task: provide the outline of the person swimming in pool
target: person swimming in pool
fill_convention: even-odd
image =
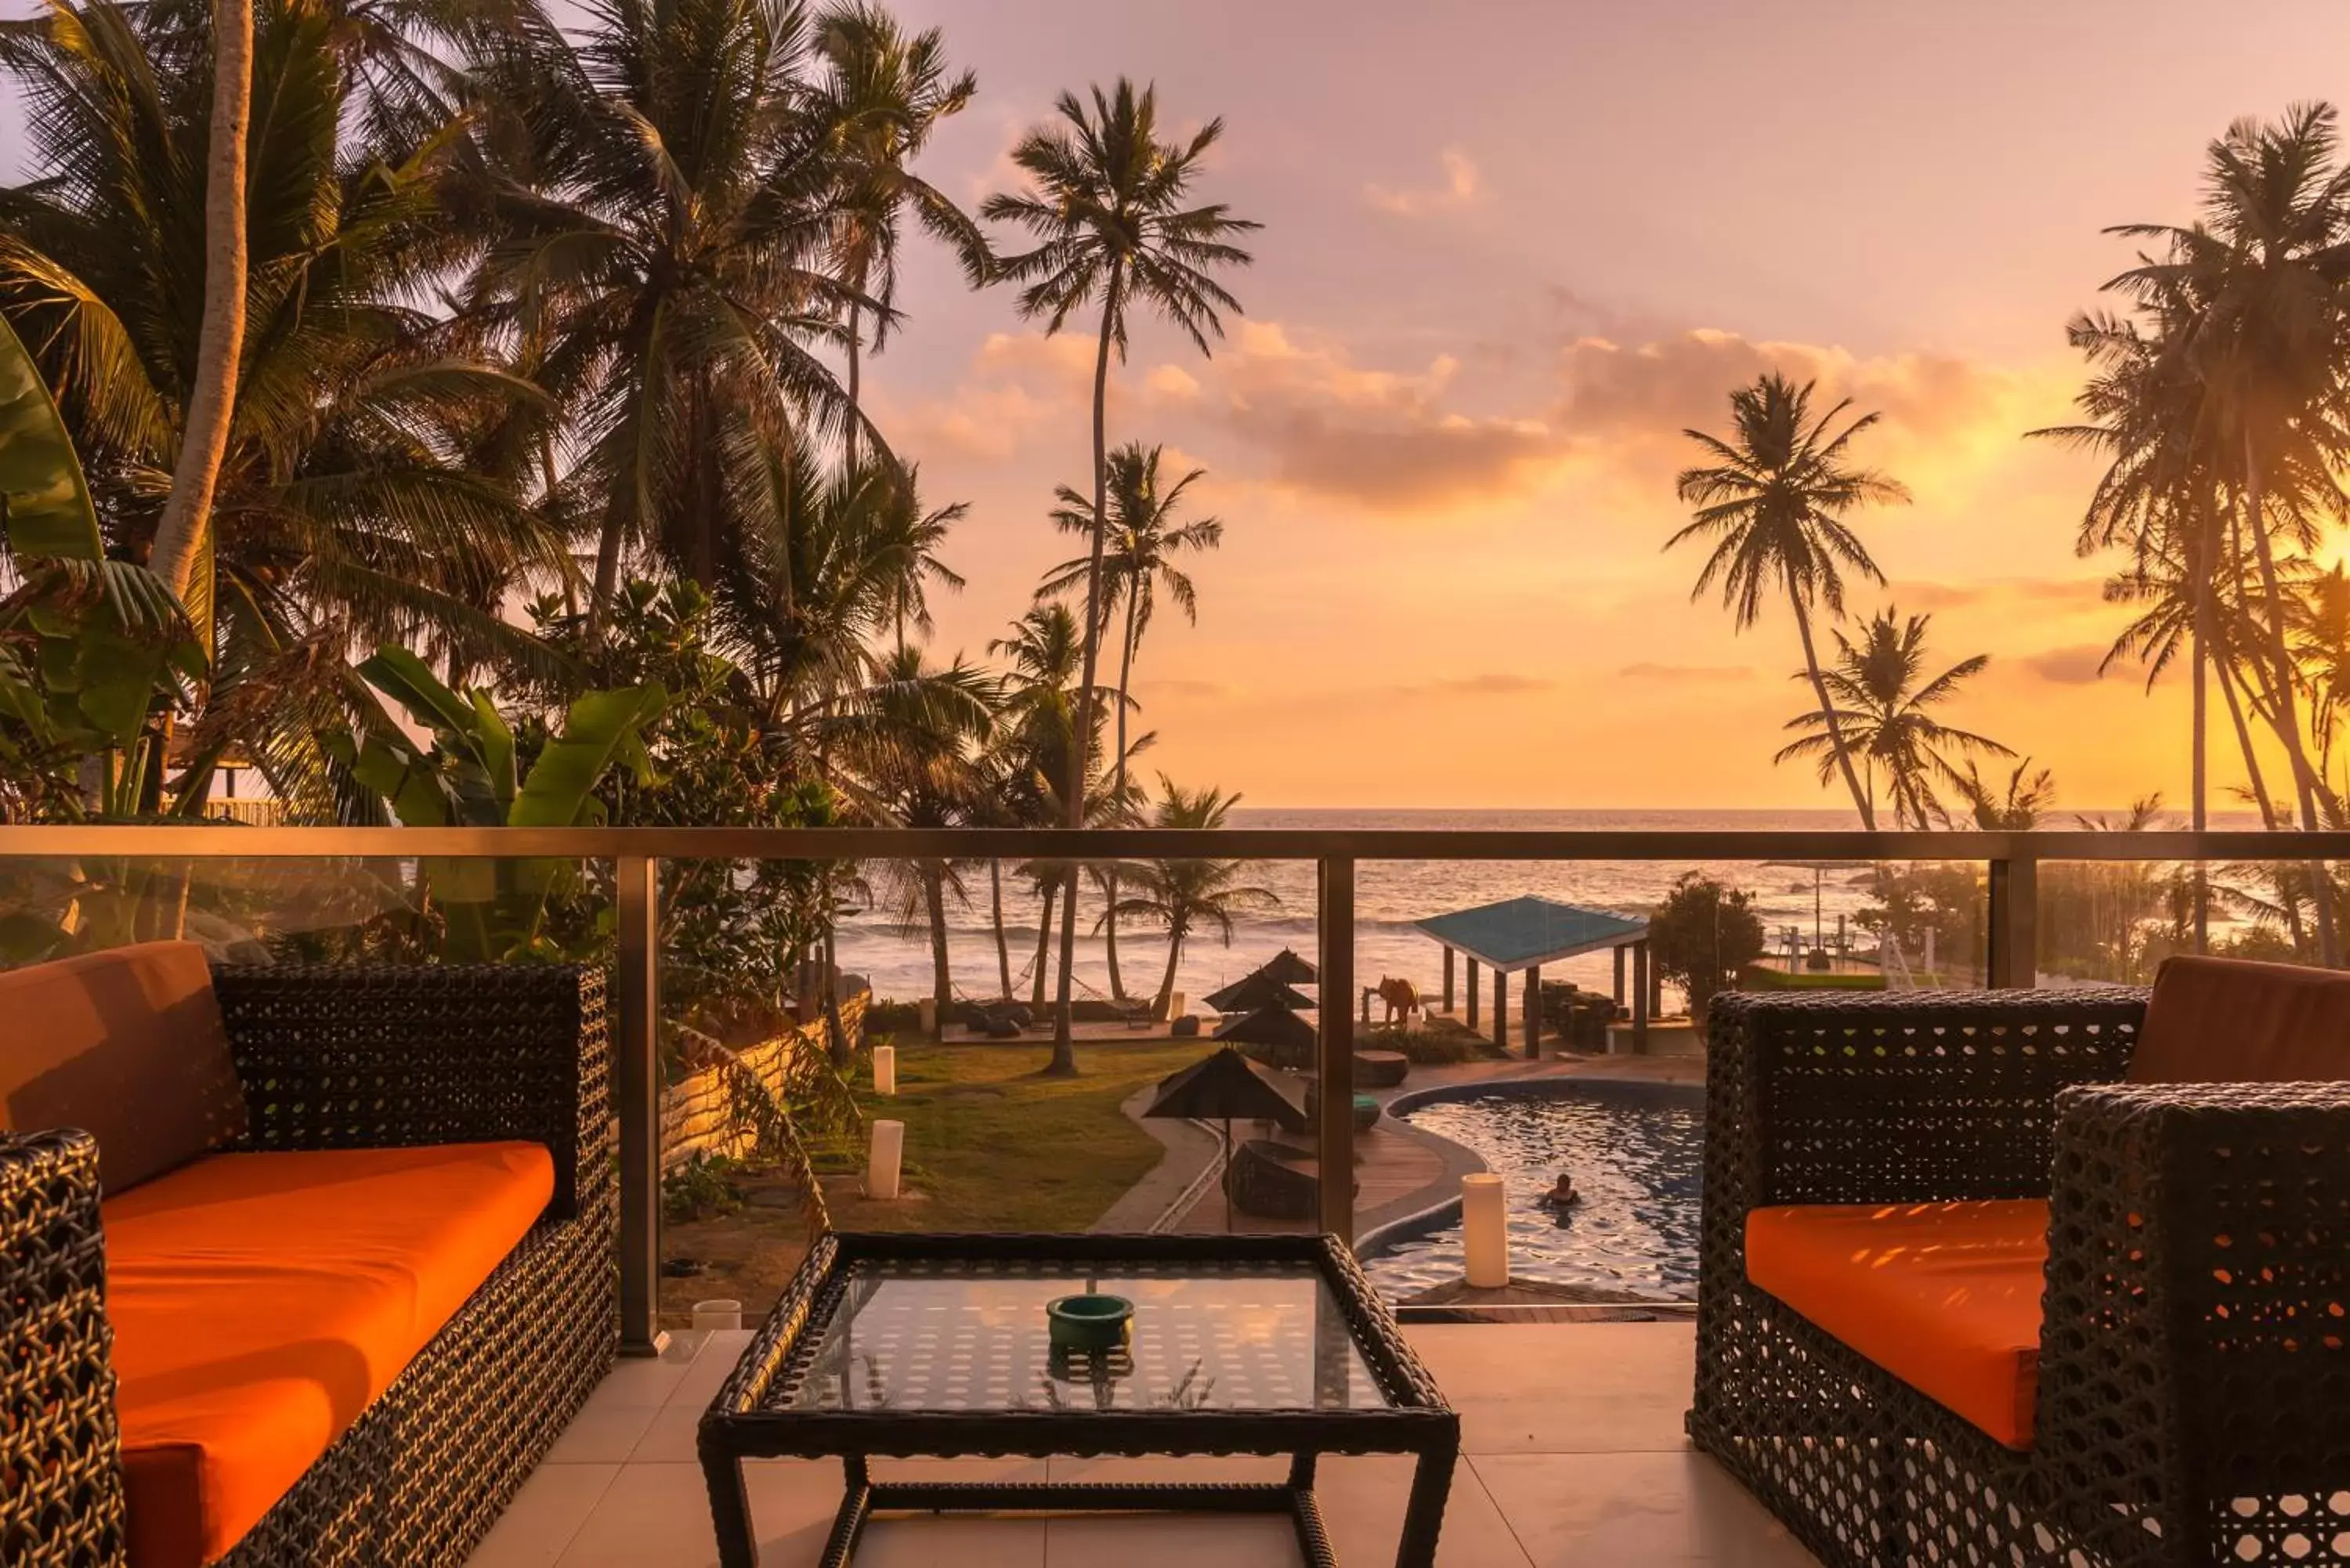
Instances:
[[[1563,1169],[1558,1174],[1553,1188],[1538,1199],[1541,1206],[1562,1214],[1580,1200],[1580,1193],[1575,1189],[1571,1172]]]

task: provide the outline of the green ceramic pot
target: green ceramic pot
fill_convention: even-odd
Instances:
[[[1132,1301],[1112,1294],[1090,1293],[1058,1297],[1046,1304],[1050,1346],[1063,1352],[1097,1352],[1117,1349],[1128,1341],[1134,1308]]]

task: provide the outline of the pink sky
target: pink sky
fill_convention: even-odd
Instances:
[[[1128,73],[1155,79],[1175,121],[1228,120],[1204,192],[1267,224],[1234,287],[1249,309],[1211,360],[1146,326],[1113,390],[1111,439],[1160,441],[1210,474],[1195,493],[1228,524],[1224,550],[1199,564],[1201,625],[1163,615],[1143,653],[1137,692],[1160,742],[1145,763],[1273,805],[1643,806],[1834,805],[1805,768],[1772,766],[1783,722],[1804,705],[1785,616],[1735,637],[1716,602],[1690,603],[1695,556],[1663,556],[1685,424],[1721,425],[1727,390],[1770,365],[1821,379],[1887,416],[1861,454],[1909,483],[1918,504],[1860,522],[1892,586],[1855,604],[1933,611],[1938,652],[1994,658],[1957,717],[2055,768],[2065,805],[2105,805],[2186,783],[2183,689],[2145,696],[2135,670],[2093,679],[2120,618],[2071,545],[2089,466],[2018,435],[2064,416],[2079,375],[2062,327],[2129,257],[2103,224],[2189,216],[2203,144],[2231,119],[2350,89],[2350,11],[2313,1],[2225,14],[2177,3],[1572,5],[1254,0],[1150,7],[1076,0],[899,0],[909,22],[939,25],[982,83],[976,107],[941,132],[925,172],[972,202],[1014,178],[1005,152],[1060,90]],[[937,502],[973,504],[948,553],[972,587],[940,605],[940,652],[981,652],[1071,544],[1044,521],[1054,484],[1085,478],[1089,343],[1043,340],[1003,293],[964,294],[943,256],[920,242],[900,296],[909,319],[866,378],[875,412]],[[0,111],[0,169],[12,165],[16,122]]]
[[[2102,225],[2189,215],[2203,145],[2232,118],[2345,91],[2350,15],[2320,4],[2263,6],[2256,27],[2182,5],[1450,6],[1260,0],[1150,8],[1035,0],[905,0],[909,19],[939,24],[982,82],[979,104],[941,135],[929,173],[972,197],[1010,178],[1004,151],[1060,89],[1127,72],[1153,78],[1177,119],[1229,122],[1207,192],[1268,224],[1235,287],[1249,313],[1209,361],[1164,332],[1142,331],[1114,390],[1111,438],[1163,441],[1211,473],[1198,493],[1229,525],[1223,552],[1200,566],[1201,625],[1162,618],[1144,652],[1137,691],[1161,739],[1150,763],[1275,805],[1592,806],[1834,804],[1805,768],[1772,766],[1782,722],[1805,704],[1785,616],[1735,637],[1715,601],[1689,602],[1697,557],[1663,555],[1686,424],[1721,425],[1728,389],[1776,364],[1886,412],[1862,454],[1909,483],[1918,504],[1861,520],[1892,586],[1855,602],[1929,611],[1945,661],[1987,650],[1994,660],[1956,717],[2055,768],[2065,804],[2098,806],[2186,784],[2183,688],[2145,697],[2137,672],[2093,673],[2121,620],[2071,545],[2091,468],[2019,433],[2064,417],[2079,375],[2062,327],[2129,257]],[[885,429],[922,464],[927,494],[974,504],[955,551],[972,587],[941,607],[941,647],[977,650],[1066,545],[1042,520],[1053,483],[1084,477],[1088,343],[1041,340],[1003,295],[959,296],[935,253],[910,278],[908,329],[868,374]]]

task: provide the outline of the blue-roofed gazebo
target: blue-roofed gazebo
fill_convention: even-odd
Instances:
[[[1480,1026],[1480,966],[1493,971],[1494,1040],[1506,1050],[1509,1041],[1507,976],[1517,971],[1527,975],[1523,989],[1527,1054],[1537,1054],[1540,1032],[1540,970],[1544,964],[1605,950],[1614,952],[1614,999],[1620,1009],[1627,1003],[1626,951],[1632,954],[1630,1001],[1636,1050],[1643,1046],[1656,987],[1648,958],[1647,920],[1528,896],[1419,919],[1414,924],[1443,947],[1442,1002],[1446,1012],[1453,1009],[1455,951],[1467,961],[1467,1023],[1472,1030]]]

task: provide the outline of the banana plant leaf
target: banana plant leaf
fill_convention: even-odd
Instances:
[[[572,703],[560,732],[549,736],[525,777],[517,782],[517,743],[512,726],[487,693],[452,691],[411,650],[387,647],[359,666],[359,674],[434,732],[433,748],[423,753],[403,735],[336,736],[333,750],[361,784],[383,796],[401,823],[417,826],[571,826],[597,819],[602,808],[594,789],[613,766],[625,766],[640,779],[650,776],[650,759],[642,733],[669,703],[660,685],[586,693]],[[565,860],[432,858],[419,867],[445,921],[444,957],[453,961],[506,960],[534,951],[540,940],[547,900],[578,874],[577,864]]]
[[[5,519],[8,547],[17,556],[98,561],[104,554],[98,520],[70,435],[29,352],[5,321],[0,319],[0,519]]]
[[[580,824],[596,804],[592,790],[614,764],[626,765],[640,782],[650,777],[650,768],[641,732],[668,703],[666,690],[657,684],[588,693],[572,702],[560,736],[551,736],[515,798],[507,821],[515,826],[566,826]]]

